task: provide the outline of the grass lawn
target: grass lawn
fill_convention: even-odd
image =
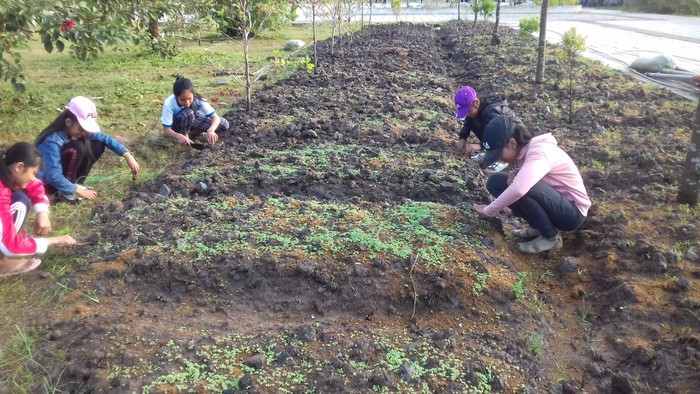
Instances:
[[[244,63],[241,43],[211,35],[203,40],[200,47],[196,41],[182,41],[180,56],[168,59],[162,58],[141,47],[126,45],[108,49],[96,59],[89,61],[78,61],[67,52],[47,54],[40,42],[32,42],[29,49],[23,53],[22,63],[29,82],[25,94],[15,93],[9,84],[0,84],[0,146],[5,148],[17,141],[33,142],[42,129],[49,125],[74,96],[82,95],[94,99],[98,109],[98,123],[107,134],[123,138],[141,166],[140,182],[152,179],[186,152],[177,146],[151,143],[162,131],[160,120],[163,100],[171,94],[175,73],[192,79],[198,92],[208,99],[216,98],[219,104],[213,104],[221,115],[227,111],[224,103],[230,105],[244,97],[244,88],[228,77],[228,84],[219,84],[221,77],[214,74],[216,68],[237,69]],[[32,279],[29,284],[23,276],[0,280],[0,302],[3,311],[0,322],[0,392],[30,392],[42,370],[33,360],[37,353],[50,350],[37,348],[37,339],[46,333],[45,327],[28,327],[29,320],[41,316],[41,309],[60,307],[62,297],[68,290],[63,283],[66,276],[85,263],[79,256],[73,256],[68,249],[56,249],[43,258],[43,270],[53,273],[49,279]],[[132,175],[122,159],[108,152],[97,164],[87,182],[98,191],[98,201],[84,203],[79,206],[59,205],[52,208],[53,235],[70,233],[79,241],[91,231],[91,206],[121,199],[128,194]],[[271,56],[287,56],[286,52],[278,53],[288,39],[300,39],[308,43],[312,41],[311,27],[289,27],[270,36],[255,39],[250,46],[254,70],[263,67]],[[273,80],[293,70],[274,69],[269,76]],[[319,27],[318,38],[323,39],[330,35],[330,28]],[[34,218],[30,217],[27,223],[31,224]]]

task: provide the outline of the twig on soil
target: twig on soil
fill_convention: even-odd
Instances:
[[[696,319],[700,321],[700,318],[698,317],[698,313],[691,310],[687,308],[681,308],[681,309],[686,311],[693,315]]]
[[[417,301],[417,292],[415,282],[413,276],[413,271],[415,266],[418,262],[420,258],[420,254],[416,253],[409,272],[409,276],[412,284],[413,292],[413,308],[411,317],[411,321],[414,321],[416,309]]]

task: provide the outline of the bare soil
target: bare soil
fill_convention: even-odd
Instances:
[[[49,326],[46,341],[67,356],[56,363],[51,376],[65,391],[82,393],[381,392],[620,392],[693,393],[700,383],[700,310],[697,211],[675,204],[676,185],[690,133],[695,105],[593,63],[578,64],[573,122],[568,123],[567,67],[550,60],[545,85],[534,85],[535,41],[502,28],[500,46],[489,46],[492,25],[446,24],[439,27],[403,24],[371,27],[338,41],[331,57],[329,41],[322,43],[320,73],[301,71],[254,94],[252,113],[238,106],[226,115],[233,127],[220,144],[168,169],[154,182],[140,185],[122,202],[95,209],[96,234],[86,249],[93,262],[65,280],[72,290],[61,308],[39,322]],[[579,165],[594,206],[582,231],[566,234],[562,251],[533,257],[517,253],[510,230],[520,224],[505,213],[493,221],[480,220],[470,209],[472,203],[488,201],[482,172],[471,160],[455,155],[451,147],[458,133],[451,94],[462,84],[474,85],[482,96],[503,94],[529,127],[538,132],[551,132]]]

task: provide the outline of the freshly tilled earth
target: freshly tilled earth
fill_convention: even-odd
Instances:
[[[235,106],[226,116],[233,128],[215,148],[193,153],[190,159],[167,170],[154,182],[140,185],[122,202],[94,209],[99,232],[92,241],[92,263],[66,280],[73,290],[63,308],[50,317],[47,340],[68,356],[50,375],[70,392],[500,392],[691,392],[699,384],[700,338],[700,298],[695,282],[700,275],[697,238],[698,212],[673,202],[692,124],[694,105],[593,63],[577,64],[572,122],[568,123],[568,64],[549,61],[546,84],[534,85],[535,42],[502,28],[500,46],[489,45],[493,25],[447,24],[438,27],[402,24],[370,27],[337,41],[332,55],[330,42],[321,43],[319,73],[300,72],[254,93],[251,113]],[[516,252],[509,231],[520,224],[505,214],[486,222],[469,209],[474,202],[488,202],[482,171],[470,160],[451,151],[460,125],[454,118],[453,92],[464,83],[474,86],[482,96],[504,95],[529,127],[539,133],[551,132],[579,165],[594,206],[583,230],[566,235],[562,252],[529,257]]]

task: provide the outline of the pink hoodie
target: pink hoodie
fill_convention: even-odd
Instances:
[[[494,216],[503,209],[522,198],[540,179],[562,194],[569,200],[574,202],[581,213],[586,216],[591,205],[591,201],[588,196],[581,176],[577,167],[567,153],[557,146],[557,142],[550,132],[532,138],[528,144],[521,149],[516,158],[517,165],[520,169],[510,185],[503,193],[484,209],[484,213],[488,216]]]

